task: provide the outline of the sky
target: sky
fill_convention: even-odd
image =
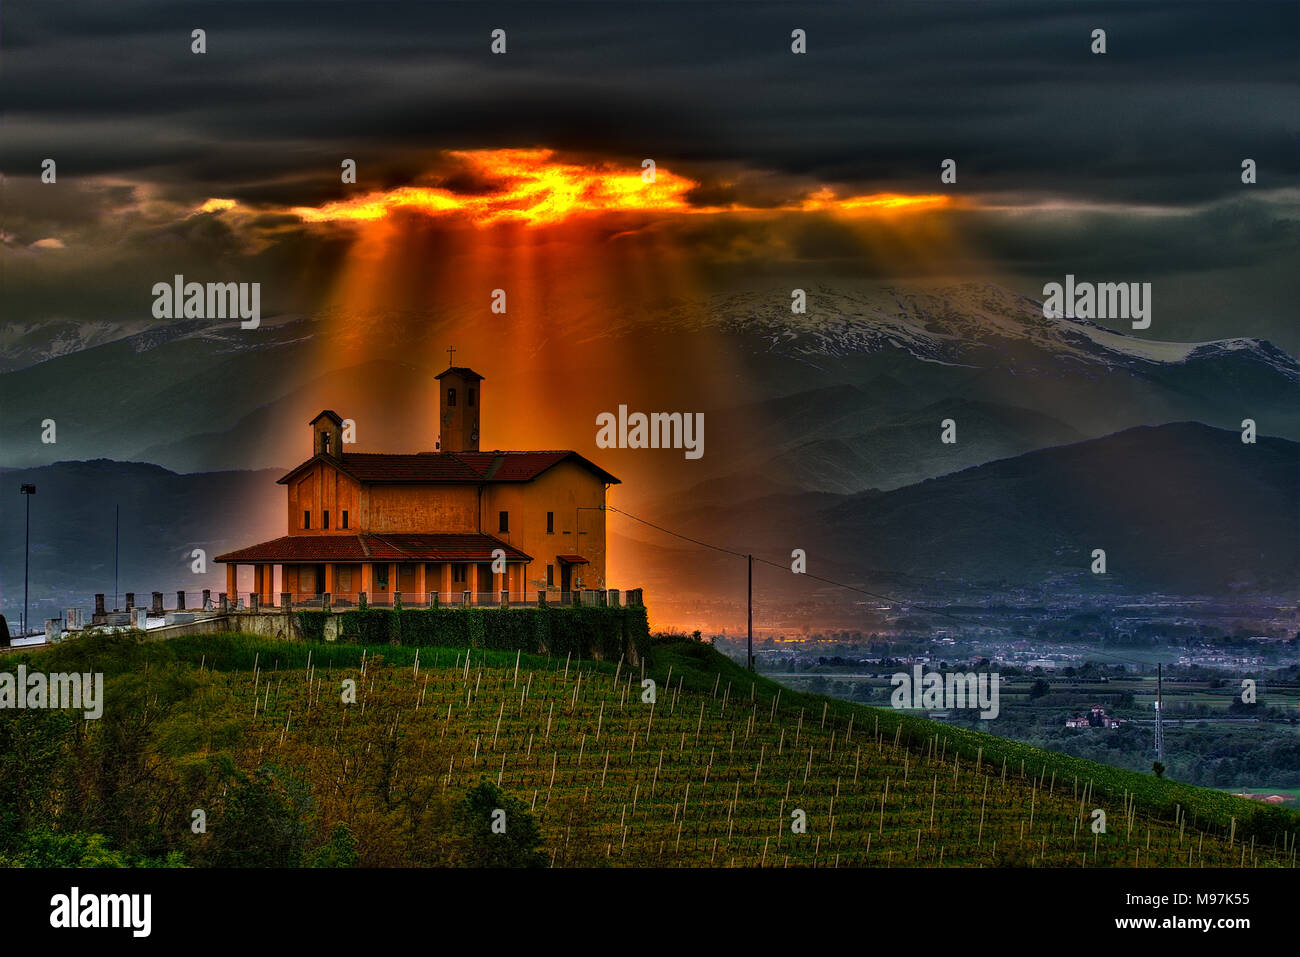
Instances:
[[[152,408],[157,372],[130,372],[96,395],[111,409],[135,409],[112,457],[149,457],[135,446],[258,423],[252,406],[318,388],[326,405],[342,402],[334,371],[409,360],[415,379],[442,365],[448,344],[492,382],[488,444],[589,448],[592,403],[673,400],[667,408],[738,408],[761,396],[766,365],[726,352],[735,342],[703,321],[715,302],[785,312],[792,287],[841,291],[872,283],[991,282],[1032,297],[1069,274],[1096,282],[1152,282],[1153,322],[1140,336],[1180,342],[1255,336],[1299,352],[1297,54],[1300,8],[1293,2],[1148,2],[560,3],[224,2],[64,0],[0,3],[0,350],[59,322],[132,326],[175,321],[153,316],[157,282],[261,282],[262,317],[310,317],[320,323],[281,376],[213,383],[191,404],[177,384]],[[9,416],[10,433],[35,443],[35,424],[56,413],[66,438],[40,455],[71,455],[85,383],[69,383],[62,398],[44,377],[38,399]],[[681,343],[599,335],[627,319],[662,313],[679,326]],[[677,457],[632,466],[608,453],[630,496],[691,463]],[[264,422],[260,432],[290,466],[306,436]],[[437,428],[409,411],[408,446],[429,449]],[[379,389],[374,421],[413,403],[405,391]],[[489,291],[510,289],[510,324],[487,314]],[[307,323],[266,323],[267,341],[280,346]],[[0,382],[21,405],[33,376]],[[57,182],[41,182],[43,160],[56,160]],[[356,183],[341,181],[342,160],[356,161]],[[205,30],[206,53],[192,53],[192,30]],[[506,53],[491,53],[493,30],[505,30]],[[941,181],[941,163],[956,160],[957,182]],[[807,53],[791,52],[793,30],[805,31]],[[1245,158],[1257,164],[1257,183],[1241,182]],[[1091,52],[1096,29],[1106,32],[1106,53]],[[641,178],[645,159],[655,161],[654,183]],[[1125,318],[1103,321],[1133,336]]]
[[[1157,282],[1163,315],[1147,334],[1176,340],[1258,335],[1300,350],[1293,305],[1300,288],[1297,253],[1296,7],[1294,3],[1094,4],[933,3],[772,5],[760,3],[184,3],[166,2],[7,4],[0,13],[3,120],[0,249],[6,316],[15,319],[148,319],[152,284],[177,272],[265,283],[264,309],[310,314],[338,296],[338,281],[380,231],[389,245],[415,242],[450,261],[495,229],[491,249],[525,242],[520,231],[581,225],[583,257],[596,265],[610,248],[627,255],[681,257],[697,288],[807,274],[837,281],[980,276],[1031,294],[1070,271],[1085,279]],[[606,213],[591,210],[542,226],[510,216],[485,226],[469,199],[494,195],[510,210],[520,181],[495,175],[503,151],[533,151],[525,179],[536,185],[555,167],[578,168],[600,182],[639,175],[643,158],[654,158],[664,205]],[[398,207],[376,224],[303,213],[415,187],[458,200],[452,213]],[[941,195],[942,206],[851,206],[852,197]],[[340,183],[339,162],[356,159],[358,184]],[[940,162],[957,159],[958,183],[940,183]],[[38,181],[44,158],[57,159],[57,184]],[[490,54],[490,32],[506,29],[507,53]],[[807,54],[790,53],[792,29],[807,31]],[[1241,160],[1258,163],[1258,183],[1242,185]],[[207,31],[207,53],[191,53],[191,29]],[[1095,28],[1107,31],[1107,53],[1089,51]]]

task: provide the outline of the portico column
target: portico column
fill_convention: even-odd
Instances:
[[[470,561],[467,576],[466,589],[470,591],[472,596],[472,601],[477,602],[479,589],[478,584],[478,579],[479,563]]]
[[[440,570],[440,579],[439,584],[440,600],[450,603],[454,603],[452,593],[452,566],[450,562],[442,562]]]
[[[336,565],[328,563],[325,566],[325,580],[323,586],[323,591],[332,595],[336,593]]]
[[[391,595],[400,590],[398,575],[398,569],[399,567],[397,563],[389,563],[388,567],[389,573],[389,582],[388,593],[391,603]]]
[[[226,570],[226,577],[227,583],[226,592],[229,599],[233,602],[237,593],[237,574],[238,566],[234,563],[227,563]]]
[[[361,586],[360,591],[366,594],[369,601],[373,602],[374,598],[373,564],[367,561],[362,563],[361,570]]]
[[[263,595],[263,573],[264,565],[256,563],[253,566],[254,578],[252,592],[260,597]]]

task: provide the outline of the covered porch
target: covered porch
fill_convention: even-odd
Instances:
[[[217,556],[227,567],[227,594],[232,602],[245,594],[260,607],[276,607],[286,602],[305,607],[355,608],[364,599],[368,605],[388,607],[399,601],[408,608],[441,605],[522,603],[530,600],[529,566],[531,557],[487,535],[321,535],[286,537]],[[241,567],[251,568],[251,581],[239,572]]]

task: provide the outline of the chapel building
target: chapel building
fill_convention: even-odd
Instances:
[[[369,604],[388,605],[399,592],[405,605],[424,605],[435,592],[442,604],[461,604],[467,591],[473,604],[499,604],[504,591],[509,602],[531,601],[543,591],[548,601],[568,602],[575,591],[606,589],[606,492],[620,480],[574,451],[480,451],[478,441],[483,377],[467,367],[450,367],[438,376],[440,435],[436,451],[408,454],[346,451],[343,417],[324,409],[310,422],[313,455],[277,481],[286,487],[287,535],[215,557],[227,567],[227,593],[234,599],[239,565],[253,566],[253,592],[262,604],[275,605],[277,595],[289,593],[296,604],[325,598],[338,607],[356,604],[363,592]]]

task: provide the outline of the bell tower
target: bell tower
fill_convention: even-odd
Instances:
[[[439,419],[440,433],[438,450],[444,452],[479,452],[481,395],[480,384],[484,378],[469,368],[451,366],[436,377],[439,381]]]
[[[338,458],[342,456],[342,430],[343,420],[336,412],[327,409],[319,413],[310,423],[313,435],[313,455],[323,454]]]

